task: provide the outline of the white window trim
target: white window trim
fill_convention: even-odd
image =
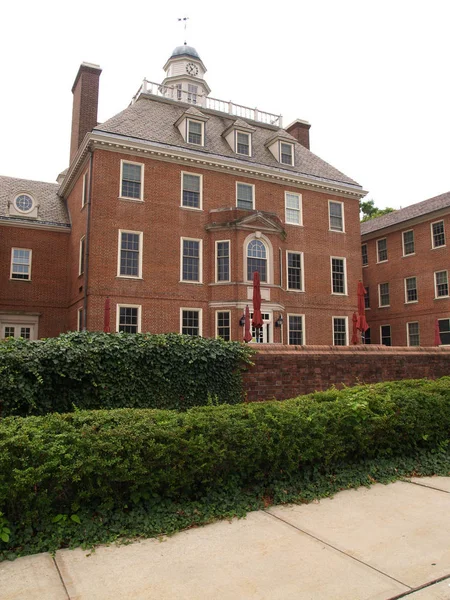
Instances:
[[[379,330],[379,335],[380,345],[382,345],[382,328],[385,327],[389,327],[390,329],[390,334],[389,336],[391,344],[392,347],[392,328],[390,324],[381,324]]]
[[[235,190],[236,194],[236,207],[240,209],[241,210],[255,210],[255,184],[250,184],[245,182],[239,181],[237,181]],[[238,184],[252,187],[252,209],[244,209],[240,207],[238,207]]]
[[[203,283],[203,241],[202,239],[186,237],[181,237],[180,240],[180,282],[189,284],[198,285]],[[185,240],[199,242],[199,281],[185,280],[183,278],[183,243]]]
[[[379,260],[379,242],[385,240],[386,240],[386,253],[387,251],[387,238],[385,237],[386,238],[381,238],[376,240],[376,252],[377,264],[388,262],[388,258],[383,260]]]
[[[199,313],[199,337],[202,337],[203,333],[203,310],[202,308],[194,307],[180,307],[180,326],[179,330],[180,334],[182,334],[183,324],[183,311],[195,311]],[[231,322],[230,320],[230,324],[231,326]],[[224,312],[226,311],[221,311]]]
[[[20,193],[16,195],[13,202],[13,206],[17,213],[23,215],[30,214],[36,207],[36,202],[33,196],[28,192],[20,192]],[[32,202],[32,205],[30,209],[26,211],[17,207],[17,203],[16,205],[17,199],[21,196],[26,196],[30,198]]]
[[[346,342],[345,346],[349,346],[349,333],[348,320],[348,316],[342,316],[336,315],[338,316],[332,316],[332,345],[335,346],[334,340],[334,336],[335,330],[334,323],[335,319],[345,319],[346,335]]]
[[[369,266],[368,255],[368,245],[367,243],[363,243],[362,245],[361,243],[361,262],[362,260],[362,247],[365,246],[366,248],[367,264],[363,264],[362,262],[362,267],[365,268]]]
[[[77,331],[82,331],[83,329],[83,307],[79,307],[77,310]]]
[[[304,253],[302,252],[291,250],[286,250],[285,254],[286,272],[286,290],[292,292],[303,293],[305,292],[304,275]],[[301,290],[290,288],[289,289],[288,266],[288,253],[293,254],[299,254],[301,257]]]
[[[186,135],[185,139],[186,143],[191,144],[194,146],[204,147],[205,128],[205,124],[203,121],[190,118],[186,118]],[[200,123],[201,127],[201,144],[197,144],[189,141],[189,123],[191,122],[196,123]]]
[[[143,202],[144,182],[144,173],[145,167],[144,163],[143,163],[121,159],[120,168],[119,195],[119,199],[124,200],[138,202]],[[141,177],[140,198],[135,198],[123,196],[122,195],[123,166],[123,165],[128,164],[137,165],[141,167]]]
[[[252,155],[252,137],[251,133],[242,130],[236,129],[235,132],[235,153],[241,156],[246,156],[251,157]],[[248,136],[248,140],[249,152],[248,154],[245,154],[238,152],[238,133],[241,134]]]
[[[142,279],[143,250],[143,232],[139,231],[126,230],[118,229],[118,247],[117,270],[117,277],[121,279]],[[135,234],[139,235],[139,276],[126,275],[122,275],[120,272],[121,254],[121,241],[122,233],[126,233]]]
[[[302,198],[302,194],[296,193],[298,192],[293,192],[285,191],[285,223],[290,225],[299,226],[303,226],[303,215]],[[299,200],[299,223],[294,223],[290,221],[287,220],[287,212],[288,208],[287,203],[287,197],[288,195],[295,196],[297,196]],[[296,210],[294,209],[293,209],[289,207],[290,210]]]
[[[411,346],[410,342],[410,338],[409,325],[412,324],[418,324],[418,330],[419,342],[418,346],[412,346],[415,347],[420,347],[420,326],[419,321],[415,321],[411,322],[407,322],[406,324],[407,340],[407,345],[408,347]]]
[[[203,175],[198,173],[187,171],[181,171],[181,190],[180,207],[187,210],[199,211],[203,211]],[[195,176],[200,178],[199,193],[199,208],[187,206],[186,207],[183,203],[184,179],[184,175],[188,175]]]
[[[450,319],[450,318],[443,318],[439,319],[438,317],[438,322],[442,320],[443,321],[448,321],[449,323]],[[438,346],[449,347],[450,347],[450,344],[442,344],[442,343]]]
[[[290,344],[289,343],[289,317],[293,316],[296,317],[301,317],[302,319],[302,329],[303,341],[302,346],[306,345],[306,325],[305,314],[292,313],[288,313],[286,314],[287,320],[287,345],[292,345]]]
[[[405,300],[405,304],[411,304],[418,303],[418,300],[408,301],[407,292],[407,280],[410,279],[415,278],[416,280],[416,294],[418,299],[417,280],[417,276],[412,276],[404,278],[404,290]]]
[[[84,254],[84,260],[83,271],[81,271],[82,262],[83,246],[83,241],[85,241],[86,237],[87,236],[83,236],[80,238],[79,247],[79,263],[78,276],[80,276],[83,274],[86,267],[85,262],[85,251]]]
[[[430,229],[432,246],[430,247],[434,250],[435,249],[445,248],[446,246],[446,241],[445,224],[444,219],[441,219],[434,222],[430,223]],[[445,244],[440,246],[435,246],[434,244],[433,225],[442,222],[444,226],[444,234]]]
[[[328,206],[329,226],[329,230],[330,232],[339,233],[346,233],[345,228],[345,207],[344,202],[339,201],[335,200],[328,200]],[[341,206],[342,224],[342,230],[334,229],[331,228],[331,213],[330,206],[332,203],[335,204],[340,204]]]
[[[86,194],[85,194],[87,178],[88,176],[88,171],[86,171],[83,176],[82,181],[82,200],[81,207],[84,208],[86,204]]]
[[[291,166],[294,166],[294,144],[289,142],[287,142],[280,140],[279,143],[279,163],[283,165],[283,164]],[[282,144],[287,145],[291,147],[291,163],[286,163],[282,162]]]
[[[229,283],[231,280],[231,239],[225,239],[223,240],[216,240],[215,243],[215,283],[222,284]],[[219,281],[218,278],[218,243],[228,242],[229,254],[228,259],[229,257],[229,280],[223,280]]]
[[[342,296],[348,296],[348,291],[347,270],[347,266],[346,257],[330,256],[330,265],[331,287],[331,295]],[[333,289],[333,275],[332,260],[335,259],[344,260],[344,283],[345,291],[344,293],[334,292]]]
[[[229,315],[229,320],[230,326],[229,324],[230,332],[230,341],[232,340],[231,331],[232,329],[231,312],[230,310],[222,309],[217,309],[215,312],[215,338],[217,339],[222,336],[218,336],[218,313],[228,313]]]
[[[446,272],[447,276],[447,285],[449,292],[450,290],[448,276],[448,270],[444,269],[442,269],[442,270],[434,272],[434,281],[435,295],[434,299],[437,300],[443,299],[445,298],[449,298],[449,294],[442,296],[438,296],[437,293],[437,279],[436,274],[442,272]]]
[[[126,304],[122,303],[120,304],[116,304],[116,330],[117,334],[119,332],[120,308],[137,308],[138,310],[138,316],[137,333],[141,333],[141,323],[142,305]]]
[[[39,339],[38,331],[39,321],[39,316],[30,315],[10,314],[6,313],[0,315],[0,337],[2,340],[3,330],[4,327],[31,327],[30,338],[32,340]]]
[[[11,252],[10,274],[10,280],[17,281],[31,281],[32,279],[31,275],[32,273],[32,250],[28,248],[11,247]],[[23,278],[13,278],[13,262],[14,250],[21,250],[28,251],[30,254],[29,265],[29,276],[27,279]]]
[[[411,229],[402,232],[402,255],[403,257],[407,257],[414,256],[415,254],[415,240],[414,231],[415,230]],[[414,252],[409,254],[405,254],[405,246],[404,235],[409,232],[413,232],[414,250]]]
[[[386,283],[389,284],[389,282],[383,282],[378,284],[378,308],[389,308],[390,306],[390,298],[391,290],[389,285],[389,304],[387,305],[381,305],[381,285],[386,284]]]
[[[248,284],[248,283],[253,284],[253,280],[247,280],[247,260],[248,244],[253,240],[257,239],[261,241],[265,244],[267,252],[267,282],[261,282],[261,286],[272,284],[274,281],[274,270],[273,247],[269,238],[260,232],[254,232],[256,233],[249,234],[244,241],[243,264],[243,281]]]

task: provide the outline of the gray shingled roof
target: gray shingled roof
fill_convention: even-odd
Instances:
[[[45,225],[56,225],[69,227],[70,223],[69,216],[64,201],[56,194],[60,186],[57,184],[0,176],[0,219],[3,221],[8,220],[16,222],[37,223]],[[25,217],[10,216],[8,207],[20,193],[30,194],[39,206],[37,219],[32,219]]]
[[[185,143],[178,129],[174,124],[187,109],[187,105],[153,98],[143,97],[120,113],[96,127],[94,131],[111,133],[138,140],[154,142],[172,147],[179,147],[193,150],[221,158],[230,158],[255,165],[267,166],[286,172],[309,176],[330,182],[341,183],[361,187],[356,182],[333,167],[299,144],[295,143],[295,166],[280,165],[264,144],[278,132],[274,127],[266,127],[253,121],[249,123],[255,130],[252,141],[252,157],[236,156],[222,135],[223,133],[237,119],[226,115],[222,116],[216,112],[196,106],[208,119],[206,126],[205,146],[201,148]],[[291,137],[287,132],[281,130],[285,136]]]
[[[440,195],[393,212],[370,220],[361,224],[361,235],[367,234],[419,217],[424,216],[439,210],[450,207],[450,191]]]

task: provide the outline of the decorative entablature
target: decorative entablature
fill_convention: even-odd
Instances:
[[[225,157],[210,155],[190,149],[168,147],[155,142],[133,140],[116,134],[94,132],[86,135],[81,146],[70,167],[58,192],[62,198],[66,198],[73,187],[90,151],[100,149],[112,152],[125,152],[131,155],[193,166],[218,171],[236,173],[257,179],[270,181],[296,187],[359,200],[367,194],[359,185],[336,181],[306,174],[299,174],[263,165],[256,165],[247,163],[236,158],[232,160]]]
[[[268,234],[274,234],[279,236],[282,240],[286,239],[287,235],[282,225],[280,220],[276,214],[264,211],[252,211],[249,215],[249,211],[243,210],[236,208],[223,209],[213,210],[209,212],[210,221],[205,227],[206,231],[227,230],[233,229],[236,230],[259,231]]]
[[[252,157],[252,135],[256,130],[256,128],[251,126],[242,119],[237,119],[221,134],[223,136],[234,153],[235,152],[240,155]]]

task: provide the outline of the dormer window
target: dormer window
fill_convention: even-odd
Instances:
[[[236,153],[243,155],[250,156],[250,134],[238,131],[236,133]]]
[[[189,119],[187,121],[187,142],[190,143],[203,146],[204,145],[203,141],[204,135],[204,122],[196,121]]]
[[[34,198],[28,193],[22,192],[15,197],[13,201],[11,198],[8,202],[9,211],[9,215],[11,216],[34,219],[38,218],[38,212],[39,204],[37,204]]]
[[[21,194],[17,196],[14,202],[16,210],[20,212],[25,214],[30,212],[33,208],[34,204],[32,197],[27,194]]]
[[[284,164],[291,165],[292,167],[293,163],[293,144],[288,143],[280,142],[280,162]]]

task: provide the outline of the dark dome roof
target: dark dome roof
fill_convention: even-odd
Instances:
[[[184,56],[182,55],[190,56],[199,60],[201,60],[196,50],[191,46],[184,44],[184,45],[176,47],[172,53],[171,58],[179,56]]]

